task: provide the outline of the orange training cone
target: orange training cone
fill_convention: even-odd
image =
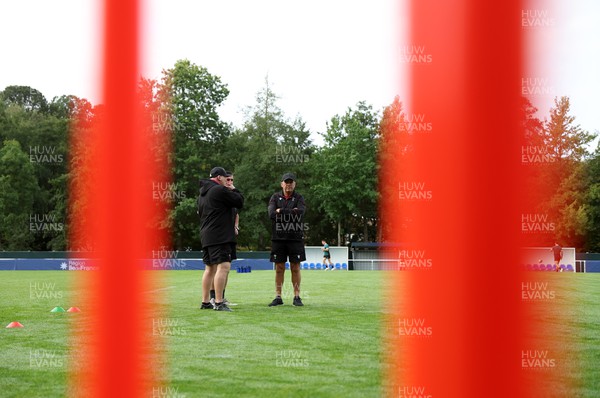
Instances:
[[[77,307],[71,307],[66,311],[69,312],[81,312],[81,310]]]
[[[12,322],[5,327],[7,328],[23,328],[24,326],[19,322]]]

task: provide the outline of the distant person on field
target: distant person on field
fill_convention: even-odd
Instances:
[[[563,256],[563,252],[562,248],[559,244],[555,242],[553,247],[550,250],[553,252],[554,260],[556,268],[556,272],[561,272],[562,270],[560,266],[560,261],[562,260]]]
[[[336,269],[335,268],[332,263],[331,261],[331,257],[330,250],[329,246],[325,240],[322,240],[322,244],[323,246],[321,250],[323,251],[323,265],[326,266],[325,270],[331,269],[332,271]],[[327,263],[328,261],[329,265],[327,267]]]
[[[306,260],[305,251],[303,240],[305,205],[303,196],[296,192],[296,176],[291,173],[285,173],[282,178],[280,183],[282,191],[272,195],[269,201],[268,212],[272,226],[272,243],[270,261],[275,263],[275,270],[276,298],[268,305],[270,307],[284,304],[281,296],[285,270],[285,263],[289,260],[294,293],[293,306],[304,306],[300,297],[300,285],[301,281],[300,262]]]

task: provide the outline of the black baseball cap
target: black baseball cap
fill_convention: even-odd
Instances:
[[[286,173],[282,176],[282,180],[280,181],[284,181],[290,179],[294,181],[296,181],[296,177],[295,174],[291,173]]]
[[[214,178],[218,176],[227,176],[227,173],[224,168],[220,167],[214,167],[210,172],[210,178]]]

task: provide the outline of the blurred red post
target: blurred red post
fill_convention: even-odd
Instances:
[[[103,4],[103,37],[101,78],[102,108],[96,115],[95,124],[86,134],[75,137],[72,148],[74,152],[84,153],[72,167],[88,180],[72,183],[71,207],[86,205],[85,220],[71,220],[87,224],[85,228],[75,228],[71,242],[89,242],[97,271],[81,272],[78,278],[81,286],[85,287],[85,299],[81,308],[90,321],[87,325],[74,325],[76,340],[80,344],[76,356],[72,357],[71,376],[71,395],[95,397],[134,397],[149,396],[152,388],[159,388],[152,367],[161,362],[156,355],[160,346],[153,336],[150,298],[155,298],[157,293],[149,294],[155,286],[150,279],[151,273],[143,269],[142,259],[149,259],[152,245],[161,240],[159,233],[148,228],[149,219],[165,209],[152,203],[152,178],[161,167],[151,155],[154,146],[149,116],[143,109],[138,90],[140,42],[139,33],[140,18],[139,1],[105,0]]]
[[[521,123],[519,117],[522,52],[521,3],[517,1],[500,2],[419,0],[410,3],[410,37],[398,47],[398,61],[408,72],[411,89],[400,116],[395,118],[389,108],[382,125],[383,145],[381,180],[398,187],[383,196],[380,216],[389,241],[403,244],[399,256],[409,257],[414,253],[429,260],[431,267],[403,267],[394,276],[390,289],[393,310],[384,323],[387,364],[387,395],[391,397],[419,396],[444,397],[530,397],[537,386],[522,381],[521,353],[530,332],[525,322],[526,310],[520,301],[522,274],[519,261],[519,223]],[[418,121],[431,127],[423,130],[409,124]]]

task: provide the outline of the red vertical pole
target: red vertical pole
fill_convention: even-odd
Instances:
[[[77,141],[78,148],[84,152],[78,167],[87,171],[88,181],[78,183],[73,196],[90,206],[86,213],[88,228],[79,231],[80,236],[74,238],[91,243],[95,264],[99,270],[79,275],[81,279],[87,279],[86,308],[91,323],[76,332],[85,344],[80,350],[83,356],[74,359],[72,369],[73,394],[77,396],[104,397],[116,396],[131,397],[147,396],[153,386],[149,363],[150,354],[156,348],[150,339],[151,322],[147,302],[148,276],[144,274],[141,259],[149,257],[148,242],[155,241],[145,226],[152,209],[151,177],[154,169],[149,155],[148,122],[143,120],[137,88],[139,76],[139,3],[135,0],[105,0],[102,7],[104,11],[101,79],[102,109],[96,114],[98,122],[87,141]]]
[[[138,76],[138,2],[134,0],[123,1],[105,0],[102,94],[106,111],[98,139],[98,151],[97,210],[99,267],[95,301],[98,321],[96,331],[98,343],[95,353],[97,379],[94,386],[95,396],[102,397],[117,395],[134,397],[141,395],[142,367],[140,361],[140,335],[141,327],[140,310],[142,306],[140,271],[138,265],[140,251],[138,246],[141,235],[139,213],[136,203],[139,197],[135,190],[139,176],[139,153],[137,147],[140,131],[136,123],[138,104],[136,100],[136,83]]]
[[[430,262],[430,267],[406,267],[397,273],[391,288],[395,312],[386,319],[386,338],[389,369],[387,394],[392,397],[424,396],[439,397],[529,397],[535,386],[522,383],[521,352],[528,330],[524,321],[526,313],[520,302],[521,270],[519,266],[520,129],[519,111],[522,58],[521,5],[519,1],[500,2],[419,0],[411,2],[411,27],[408,42],[400,43],[399,60],[409,70],[411,89],[405,108],[405,123],[422,121],[431,127],[422,131],[415,127],[385,131],[388,141],[391,135],[404,144],[386,147],[382,175],[398,184],[398,194],[383,199],[381,217],[385,230],[393,231],[390,240],[401,242]]]

